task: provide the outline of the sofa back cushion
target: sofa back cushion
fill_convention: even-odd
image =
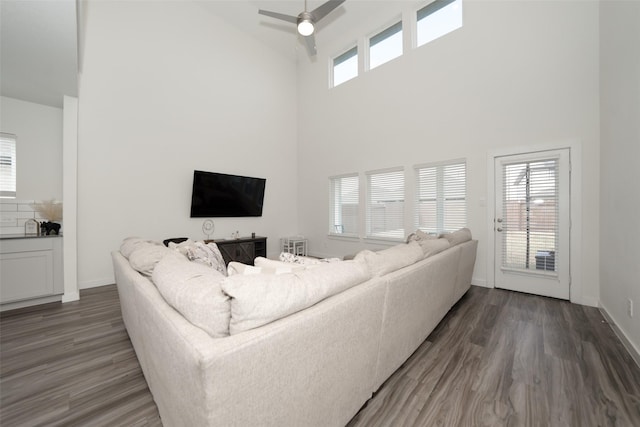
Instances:
[[[135,247],[128,257],[129,262],[132,268],[145,276],[150,277],[159,261],[173,251],[164,246],[152,243],[141,243]]]
[[[424,258],[424,254],[420,244],[414,240],[407,244],[401,244],[376,252],[368,250],[364,250],[356,255],[355,260],[364,261],[367,265],[373,276],[383,276],[391,272],[412,264]]]
[[[324,299],[368,280],[370,275],[365,264],[355,261],[348,261],[337,263],[330,263],[311,269],[279,275],[260,274],[256,275],[234,275],[223,280],[221,285],[224,292],[231,297],[231,315],[229,331],[231,335],[258,327],[297,312],[313,305]]]
[[[225,277],[223,274],[208,266],[190,261],[181,254],[174,252],[164,257],[157,265],[152,274],[152,280],[167,303],[184,316],[188,321],[204,330],[213,338],[229,336],[230,305],[228,296],[223,293],[220,284]]]
[[[123,256],[127,259],[129,259],[131,254],[137,249],[146,246],[164,246],[159,242],[155,241],[138,237],[126,237],[123,241],[120,247],[120,251]]]
[[[444,238],[440,238],[437,239],[422,240],[418,242],[423,252],[425,258],[432,256],[443,251],[447,249],[451,246],[448,240]]]
[[[454,246],[463,243],[467,241],[472,240],[472,236],[471,231],[467,228],[462,228],[458,230],[450,233],[445,233],[441,234],[440,238],[444,238],[448,240],[451,246]]]

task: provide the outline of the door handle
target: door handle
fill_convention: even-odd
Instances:
[[[496,231],[501,232],[504,230],[500,227],[499,226],[496,230]]]
[[[497,218],[497,220],[495,220],[499,223],[502,223],[503,221],[503,219],[501,218]]]

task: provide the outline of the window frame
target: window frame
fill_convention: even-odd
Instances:
[[[0,157],[4,160],[0,162],[0,168],[4,170],[5,166],[10,168],[8,179],[4,177],[4,171],[0,173],[0,198],[5,199],[15,199],[17,195],[17,139],[16,135],[4,132],[0,132]],[[6,164],[5,157],[10,163]]]
[[[414,227],[428,233],[435,234],[454,231],[460,228],[468,226],[468,181],[467,162],[465,158],[422,164],[414,165],[415,185],[413,214],[414,216]],[[447,223],[445,204],[447,197],[445,193],[444,170],[447,166],[459,166],[463,165],[464,181],[464,197],[460,199],[464,201],[464,209],[463,213],[464,217],[463,223],[457,224],[455,228],[445,228],[446,221]],[[425,169],[436,169],[435,182],[436,195],[435,200],[436,204],[435,209],[436,213],[435,230],[431,230],[425,227],[420,224],[420,215],[421,193],[422,184],[420,171]],[[460,200],[458,196],[448,200]]]
[[[404,55],[405,51],[404,35],[405,27],[404,18],[401,16],[389,21],[391,24],[383,26],[381,30],[377,31],[366,37],[366,41],[365,45],[366,49],[366,70],[370,71],[376,68],[392,61]],[[397,34],[400,33],[400,52],[395,56],[372,67],[371,62],[371,51],[373,47],[382,42]],[[393,31],[395,26],[399,26],[399,30]],[[373,40],[379,37],[381,38],[378,40]]]
[[[406,240],[406,226],[405,221],[406,203],[407,199],[406,195],[407,181],[404,167],[403,166],[377,170],[366,171],[364,175],[366,192],[365,197],[365,234],[364,238],[367,240],[379,240],[395,242]],[[402,179],[402,209],[400,215],[391,217],[400,223],[401,229],[400,235],[396,236],[382,235],[372,232],[373,222],[371,206],[372,188],[371,177],[378,175],[389,174],[397,172]],[[385,229],[384,233],[391,231]]]
[[[334,88],[355,78],[359,77],[360,73],[359,65],[360,61],[359,48],[357,44],[355,44],[341,53],[332,57],[330,60],[331,85],[329,87]],[[337,84],[336,85],[335,78],[335,70],[336,66],[349,60],[354,57],[356,57],[356,74],[353,76]],[[335,62],[339,60],[341,61],[337,64]]]
[[[412,45],[416,48],[418,48],[426,45],[464,26],[463,17],[463,0],[435,0],[416,10],[412,17],[413,39]],[[421,20],[439,12],[446,7],[456,2],[459,1],[459,6],[461,10],[460,22],[460,26],[453,28],[446,32],[430,40],[421,43],[419,42],[420,32],[420,22]]]

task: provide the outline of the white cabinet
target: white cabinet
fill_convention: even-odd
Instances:
[[[49,302],[60,301],[64,290],[62,252],[62,236],[48,236],[42,237],[2,238],[0,242],[0,311]]]

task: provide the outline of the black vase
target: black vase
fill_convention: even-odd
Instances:
[[[58,235],[60,231],[61,225],[61,224],[56,223],[48,221],[46,222],[42,222],[41,225],[41,234],[44,235]]]

